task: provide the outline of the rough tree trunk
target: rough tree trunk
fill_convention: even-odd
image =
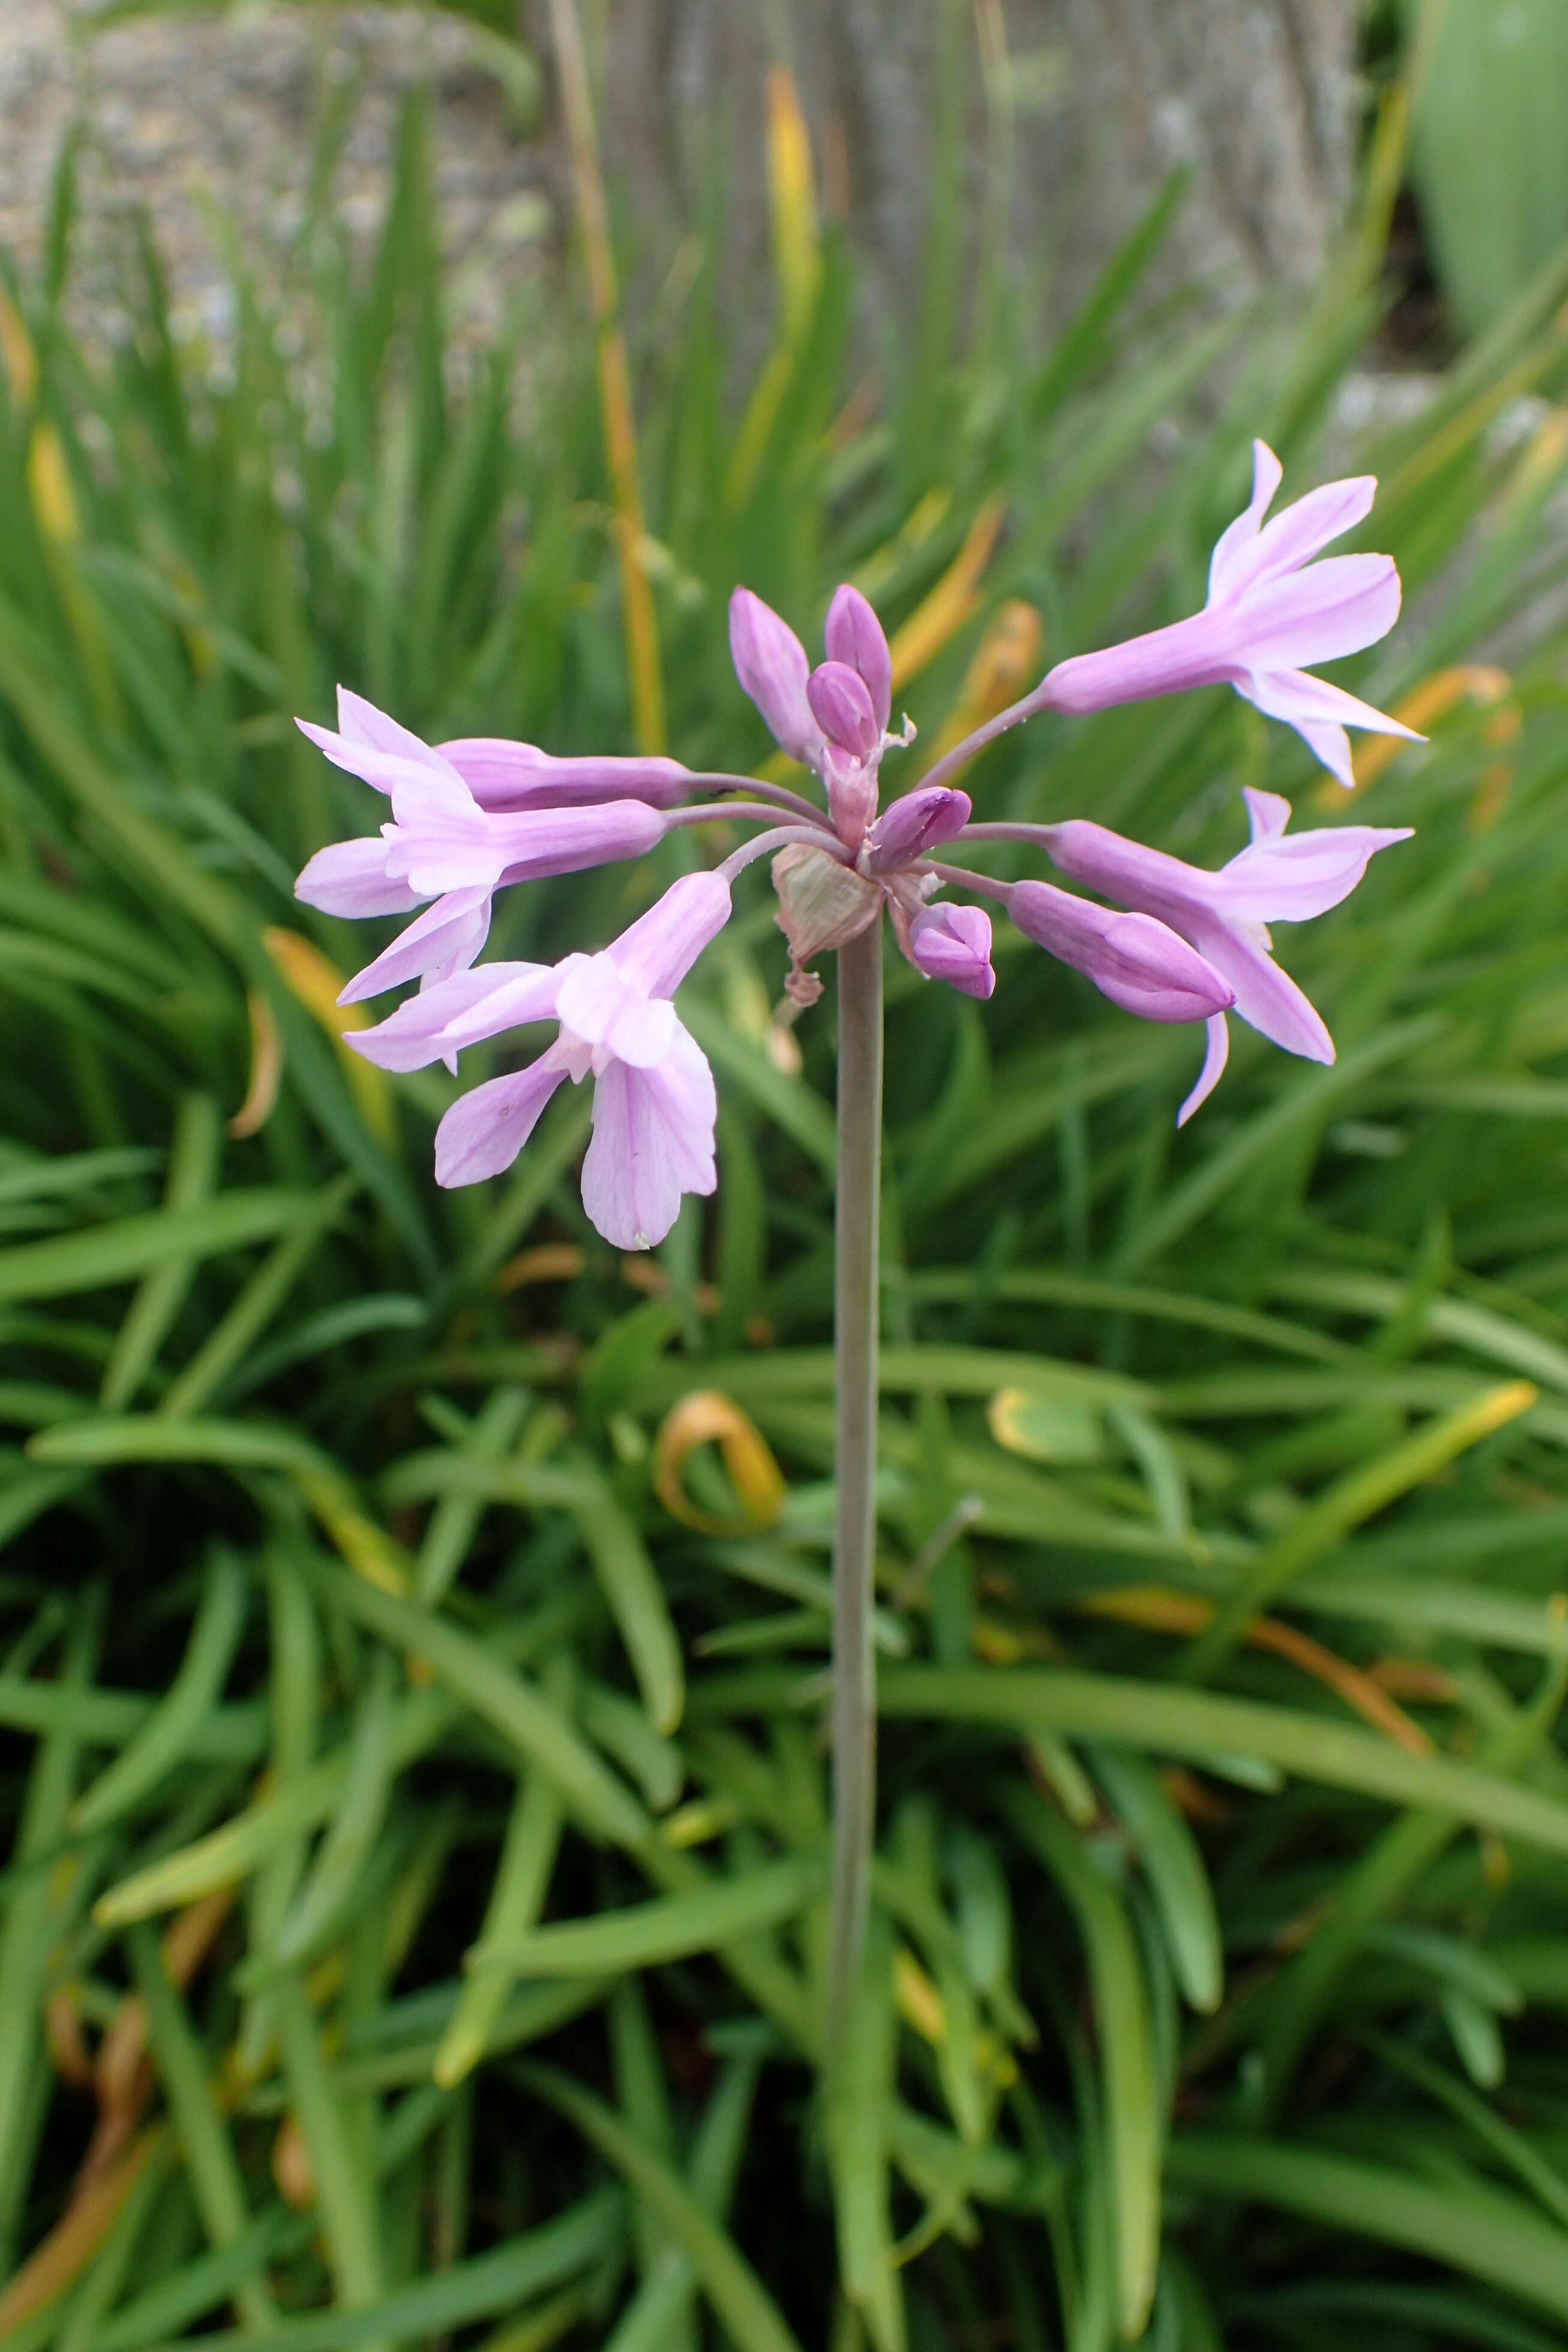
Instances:
[[[986,124],[1008,126],[1014,168],[1009,233],[1016,250],[1038,249],[1041,230],[1058,256],[1055,300],[1067,304],[1177,163],[1191,166],[1192,184],[1166,255],[1168,272],[1209,274],[1235,287],[1310,278],[1341,214],[1349,184],[1357,97],[1354,71],[1357,0],[609,0],[601,16],[607,158],[630,195],[627,216],[647,234],[650,249],[698,200],[716,122],[726,147],[727,274],[737,293],[755,284],[767,237],[762,163],[763,89],[768,58],[783,54],[792,65],[812,129],[827,203],[846,212],[883,303],[906,303],[925,247],[934,133],[944,101],[962,107],[970,194],[985,174]]]

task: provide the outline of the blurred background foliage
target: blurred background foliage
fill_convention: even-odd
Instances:
[[[1568,157],[1560,131],[1568,80],[1568,15],[1550,0],[1399,0],[1382,29],[1395,32],[1406,50],[1414,118],[1412,173],[1436,271],[1457,332],[1469,337],[1492,324],[1568,232]]]
[[[1568,252],[1549,251],[1434,383],[1420,414],[1358,434],[1343,392],[1400,290],[1384,269],[1404,169],[1406,85],[1396,80],[1369,143],[1359,215],[1312,304],[1138,303],[1180,185],[1173,185],[1062,334],[994,257],[976,277],[946,241],[962,157],[949,149],[904,341],[869,373],[850,344],[851,265],[819,225],[790,86],[774,80],[777,332],[737,409],[726,320],[700,247],[630,334],[633,415],[600,305],[542,281],[459,368],[445,345],[425,120],[408,105],[393,194],[366,267],[330,203],[342,118],[326,120],[285,284],[235,260],[232,339],[176,341],[155,249],[131,224],[121,275],[134,330],[105,352],[67,330],[75,214],[68,152],[38,268],[8,270],[0,309],[0,2345],[135,2352],[193,2336],[332,2352],[353,2347],[1494,2347],[1542,2352],[1568,2326],[1568,850],[1563,823]],[[1292,485],[1364,463],[1384,483],[1370,541],[1400,562],[1407,622],[1351,682],[1430,736],[1424,749],[1371,741],[1347,804],[1291,738],[1218,691],[1004,740],[966,778],[981,811],[1047,818],[1082,811],[1207,861],[1238,848],[1244,784],[1286,791],[1316,820],[1418,828],[1346,907],[1281,944],[1339,1042],[1319,1070],[1239,1037],[1221,1094],[1179,1137],[1172,1126],[1197,1055],[1186,1033],[1138,1028],[1019,940],[986,1007],[891,973],[880,1643],[885,1790],[873,1969],[844,2079],[820,2085],[821,1738],[831,1519],[831,999],[789,1027],[777,1013],[783,947],[761,887],[694,979],[682,1008],[719,1073],[721,1183],[653,1258],[622,1263],[586,1227],[575,1193],[585,1110],[560,1101],[514,1174],[453,1197],[429,1182],[430,1136],[453,1086],[441,1073],[391,1086],[344,1052],[337,977],[363,942],[294,904],[302,856],[370,820],[361,792],[310,752],[291,712],[327,715],[336,677],[429,736],[517,733],[564,752],[663,733],[695,765],[744,766],[769,750],[728,671],[725,604],[738,578],[814,636],[835,583],[853,577],[883,609],[918,737],[900,782],[1048,659],[1191,609],[1261,431]],[[656,863],[511,896],[497,950],[596,943],[666,878]],[[634,426],[635,477],[604,451]]]

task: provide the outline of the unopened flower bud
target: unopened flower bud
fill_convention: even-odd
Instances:
[[[921,909],[914,915],[908,926],[910,961],[928,978],[942,980],[966,994],[984,1001],[995,989],[995,974],[990,962],[992,930],[989,918],[977,907],[943,903]]]
[[[1166,925],[1151,916],[1122,914],[1040,882],[1025,881],[1013,886],[1007,898],[1008,911],[1019,929],[1060,961],[1084,973],[1109,1000],[1142,1017],[1169,1024],[1194,1021],[1223,1011],[1235,1002],[1234,991],[1207,960]]]
[[[740,685],[757,706],[778,742],[790,756],[820,772],[824,748],[819,725],[813,716],[806,693],[810,665],[805,650],[787,624],[752,592],[737,587],[731,597],[729,614],[732,661]]]
[[[847,583],[838,589],[830,606],[825,627],[825,648],[830,660],[854,668],[868,689],[879,735],[887,729],[891,710],[892,661],[887,640],[875,612],[862,593]]]
[[[917,788],[894,802],[880,816],[866,838],[864,869],[873,875],[888,874],[925,856],[934,846],[956,838],[969,820],[973,805],[966,793],[939,786]]]
[[[873,759],[880,747],[881,734],[870,692],[857,671],[842,662],[829,660],[810,674],[806,690],[811,712],[829,742],[862,762]]]

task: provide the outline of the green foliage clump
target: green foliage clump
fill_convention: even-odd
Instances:
[[[362,278],[329,227],[330,155],[278,310],[237,271],[232,348],[176,347],[146,247],[129,266],[135,328],[107,357],[61,326],[68,187],[49,266],[0,315],[9,396],[0,422],[0,2343],[130,2352],[215,2330],[221,2341],[677,2349],[1548,2345],[1568,2322],[1568,1003],[1561,609],[1550,501],[1562,486],[1560,259],[1408,423],[1365,454],[1384,478],[1375,542],[1397,556],[1415,610],[1364,689],[1385,703],[1415,690],[1426,750],[1364,766],[1357,802],[1417,836],[1314,928],[1299,964],[1340,1048],[1334,1068],[1256,1051],[1244,1032],[1220,1095],[1178,1138],[1187,1034],[1137,1028],[1020,941],[985,1008],[896,974],[892,988],[882,1435],[883,1835],[873,1952],[844,2064],[824,2088],[818,2057],[831,1476],[831,1003],[787,1031],[770,1012],[783,965],[761,878],[682,1006],[719,1074],[721,1186],[629,1269],[587,1228],[571,1180],[584,1115],[562,1100],[513,1175],[476,1193],[437,1194],[429,1136],[452,1085],[439,1072],[392,1087],[342,1054],[330,971],[360,950],[292,901],[304,856],[370,821],[293,728],[336,676],[433,738],[510,733],[563,751],[624,748],[629,729],[612,528],[588,336],[559,338],[541,294],[464,381],[444,347],[418,108],[406,123],[397,192]],[[674,748],[695,767],[746,765],[767,745],[727,672],[725,600],[739,578],[811,630],[841,576],[865,584],[895,626],[920,758],[1009,669],[1190,609],[1261,430],[1301,481],[1375,310],[1375,216],[1307,319],[1130,322],[1157,216],[1042,357],[998,278],[956,336],[957,274],[936,271],[908,352],[859,387],[841,256],[797,267],[779,349],[738,425],[717,299],[700,267],[638,356],[648,540]],[[1221,692],[1006,739],[966,779],[987,815],[1092,814],[1216,860],[1239,845],[1242,783],[1323,791],[1305,754]],[[498,952],[547,954],[607,937],[658,882],[614,871],[510,895]]]

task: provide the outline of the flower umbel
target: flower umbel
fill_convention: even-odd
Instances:
[[[333,844],[308,861],[296,887],[304,902],[338,916],[413,918],[341,992],[346,1003],[417,981],[420,992],[350,1044],[387,1070],[410,1070],[539,1021],[555,1021],[557,1039],[524,1067],[480,1084],[452,1105],[436,1131],[436,1178],[446,1186],[481,1181],[511,1164],[559,1084],[594,1078],[593,1133],[581,1176],[589,1217],[620,1248],[647,1248],[670,1231],[684,1194],[713,1191],[716,1097],[711,1070],[672,1003],[675,990],[729,916],[732,883],[751,862],[768,854],[793,961],[787,989],[801,1007],[821,993],[810,959],[862,938],[886,911],[899,949],[919,974],[981,1000],[995,991],[990,918],[972,897],[998,901],[1022,932],[1139,1018],[1207,1024],[1205,1068],[1178,1116],[1186,1120],[1225,1067],[1231,1010],[1288,1051],[1326,1062],[1334,1049],[1317,1010],[1273,961],[1267,924],[1321,913],[1349,894],[1373,855],[1406,834],[1355,825],[1287,837],[1288,803],[1249,790],[1252,844],[1214,874],[1078,819],[1050,825],[974,823],[969,797],[946,781],[998,733],[1043,709],[1074,712],[1227,679],[1264,711],[1291,723],[1334,773],[1351,781],[1345,724],[1410,732],[1305,669],[1372,643],[1394,624],[1401,592],[1392,559],[1367,554],[1312,560],[1370,509],[1371,479],[1330,483],[1266,521],[1281,469],[1258,442],[1252,500],[1215,548],[1205,611],[1166,629],[1056,665],[1032,694],[977,729],[912,790],[879,808],[883,758],[914,735],[890,732],[894,665],[880,619],[859,590],[841,585],[825,615],[824,660],[815,667],[789,625],[747,588],[736,589],[728,615],[736,674],[783,750],[820,780],[821,798],[741,775],[696,773],[666,758],[568,757],[494,737],[454,738],[434,748],[355,694],[340,688],[337,730],[299,723],[331,761],[385,796],[391,813],[373,835]],[[716,870],[688,874],[606,949],[549,965],[480,963],[497,889],[646,854],[672,830],[718,815],[761,828]],[[999,837],[1030,844],[1091,898],[1036,878],[1002,883],[933,853]]]

